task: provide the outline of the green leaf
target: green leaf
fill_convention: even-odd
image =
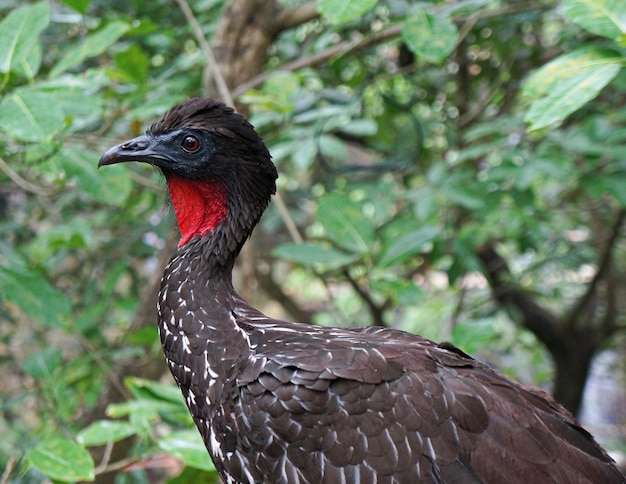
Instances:
[[[424,298],[424,293],[411,279],[397,279],[393,280],[383,279],[382,280],[372,281],[370,285],[372,289],[381,293],[385,296],[392,299],[397,304],[401,306],[415,305]]]
[[[626,185],[626,174],[621,173],[608,176],[602,179],[607,191],[611,194],[622,207],[626,208],[626,191],[623,189]]]
[[[522,93],[524,97],[533,99],[532,103],[526,114],[525,119],[530,125],[530,129],[539,129],[563,121],[566,117],[597,96],[601,89],[616,77],[622,66],[622,60],[618,53],[608,49],[582,48],[557,58],[547,64],[530,76],[524,87]]]
[[[173,432],[167,436],[158,441],[158,446],[162,449],[183,462],[187,465],[196,468],[208,471],[214,470],[215,468],[204,444],[197,430],[185,430]]]
[[[334,243],[347,250],[358,254],[362,254],[368,251],[374,239],[374,228],[370,220],[366,218],[360,206],[351,200],[347,195],[339,193],[330,193],[320,199],[317,210],[317,219],[323,226],[328,236]]]
[[[40,43],[35,43],[32,47],[30,51],[17,62],[14,65],[11,70],[17,75],[28,79],[34,81],[41,65],[42,57],[42,47]]]
[[[109,76],[124,82],[131,82],[139,84],[144,81],[148,71],[149,63],[148,57],[144,50],[134,43],[126,50],[115,54],[114,59],[115,65],[117,69],[109,72]]]
[[[72,48],[54,67],[50,73],[50,77],[56,77],[64,71],[81,63],[86,59],[103,53],[108,47],[114,43],[125,33],[131,28],[128,23],[120,21],[113,21],[100,30],[88,36],[79,48]]]
[[[0,105],[0,128],[17,140],[32,142],[50,142],[53,137],[64,128],[64,115],[61,109],[55,102],[53,93],[33,88],[22,88],[14,91],[4,98]]]
[[[419,9],[406,18],[401,31],[401,37],[411,51],[424,60],[437,64],[441,63],[454,49],[456,45],[458,34],[456,27],[448,18],[432,15],[421,9]]]
[[[52,438],[54,439],[45,440],[31,449],[26,454],[26,458],[29,463],[51,479],[64,482],[85,481],[91,481],[95,479],[94,468],[94,463],[88,451],[74,442],[61,438]]]
[[[43,3],[40,3],[29,6],[17,8],[9,13],[0,23],[0,67],[0,73],[5,73],[14,70],[25,57],[31,52],[33,48],[38,42],[39,33],[48,26],[50,13],[49,7]]]
[[[471,210],[479,210],[484,209],[485,205],[484,193],[481,193],[476,187],[472,187],[469,184],[465,186],[453,185],[443,189],[446,198],[455,204]]]
[[[482,348],[488,345],[493,340],[496,333],[494,326],[495,320],[488,318],[475,320],[465,321],[455,325],[452,331],[451,343],[466,352],[471,354],[475,353]]]
[[[623,0],[563,0],[562,5],[563,13],[572,21],[592,33],[615,40],[619,39],[622,34],[626,34],[626,2]]]
[[[167,478],[167,484],[178,484],[201,483],[215,483],[220,482],[219,477],[216,470],[209,471],[205,471],[188,466],[185,466],[180,474],[174,477]]]
[[[461,0],[453,2],[445,2],[439,5],[438,6],[438,14],[447,16],[448,17],[462,15],[467,15],[477,11],[487,5],[490,0]]]
[[[62,0],[62,4],[63,3],[73,9],[82,14],[84,14],[86,11],[90,3],[90,0]]]
[[[435,237],[439,234],[439,227],[432,225],[427,225],[400,236],[391,241],[384,247],[379,261],[378,266],[383,267],[387,267],[404,261],[422,250],[424,245],[433,241]]]
[[[47,347],[28,355],[21,364],[22,371],[35,378],[52,378],[55,369],[58,368],[62,360],[61,349],[54,347]]]
[[[64,170],[69,178],[75,178],[81,191],[93,199],[107,204],[119,205],[124,201],[132,189],[132,182],[124,170],[97,170],[98,156],[93,152],[71,148],[63,150],[55,159]]]
[[[371,136],[375,135],[378,131],[378,125],[375,120],[362,118],[363,119],[354,119],[338,129],[344,133],[349,135],[358,137]]]
[[[128,422],[124,421],[101,420],[93,423],[78,433],[77,438],[78,443],[84,446],[94,446],[103,445],[110,442],[117,442],[137,433],[135,427]]]
[[[128,378],[125,382],[126,386],[136,398],[145,398],[169,402],[181,405],[184,404],[180,390],[176,385],[172,384],[161,383],[151,380],[139,378]]]
[[[318,0],[317,5],[318,11],[332,23],[336,24],[348,21],[358,17],[364,14],[373,8],[376,4],[378,0]]]
[[[179,403],[175,403],[165,400],[157,399],[148,395],[139,397],[135,400],[109,405],[106,410],[107,416],[113,418],[128,417],[128,418],[138,434],[143,430],[149,431],[154,421],[158,418],[162,421],[171,422],[175,425],[180,426],[190,426],[192,423],[191,417],[185,405],[179,390],[178,392]]]
[[[31,255],[39,261],[43,261],[49,257],[57,251],[65,249],[70,250],[88,246],[91,239],[91,231],[94,221],[86,217],[76,216],[67,223],[54,225],[39,233],[35,239],[30,245]]]
[[[71,306],[67,298],[61,293],[50,286],[39,274],[24,272],[20,272],[6,268],[0,267],[0,293],[2,298],[15,304],[31,319],[50,327],[62,327],[64,319],[69,315]]]
[[[273,255],[278,258],[295,262],[308,267],[319,264],[328,269],[334,269],[348,265],[358,259],[358,255],[354,254],[349,254],[332,248],[306,243],[297,244],[295,243],[289,243],[280,245],[273,250]]]

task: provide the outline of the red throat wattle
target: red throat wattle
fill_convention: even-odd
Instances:
[[[203,180],[188,180],[171,174],[167,179],[169,194],[174,208],[181,237],[178,247],[185,245],[191,238],[197,235],[202,236],[213,230],[216,225],[226,218],[227,212],[227,204],[224,186],[220,182]]]

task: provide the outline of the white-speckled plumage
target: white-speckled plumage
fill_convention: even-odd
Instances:
[[[524,387],[499,375],[448,344],[439,345],[414,335],[385,328],[325,328],[270,319],[241,299],[230,284],[233,262],[274,192],[276,173],[267,149],[249,124],[229,108],[213,100],[192,99],[175,107],[151,128],[148,134],[107,151],[99,164],[104,165],[133,159],[154,164],[164,172],[183,234],[181,245],[164,273],[158,302],[159,332],[166,360],[223,481],[229,483],[521,483],[625,483],[609,457],[571,415],[541,390]],[[213,197],[198,212],[184,206],[187,189],[195,203],[204,203],[198,193]],[[191,137],[200,143],[197,152],[181,151],[181,142]]]

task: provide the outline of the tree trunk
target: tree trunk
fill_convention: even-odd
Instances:
[[[494,244],[487,244],[476,253],[481,261],[495,299],[501,307],[510,310],[516,323],[532,332],[545,346],[550,353],[555,367],[554,388],[553,397],[576,415],[580,408],[586,381],[593,357],[612,331],[612,321],[608,320],[599,325],[595,319],[597,311],[585,304],[586,310],[582,308],[581,301],[591,299],[589,290],[575,302],[572,309],[564,311],[565,315],[560,317],[545,309],[528,293],[522,290],[516,282],[505,259],[497,252]],[[597,289],[601,284],[591,283],[589,289]]]
[[[586,348],[581,345],[572,347],[568,345],[563,345],[556,351],[550,351],[554,361],[555,370],[553,396],[556,400],[563,405],[575,415],[577,415],[580,409],[585,385],[593,357],[598,348]]]

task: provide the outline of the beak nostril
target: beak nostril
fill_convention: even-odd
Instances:
[[[135,139],[129,140],[109,149],[100,159],[98,166],[102,166],[109,165],[126,161],[151,161],[149,150],[151,141],[144,136],[142,136]]]
[[[144,141],[138,141],[135,140],[125,143],[120,146],[120,149],[125,150],[139,151],[142,150],[146,149],[148,145],[148,143]]]

